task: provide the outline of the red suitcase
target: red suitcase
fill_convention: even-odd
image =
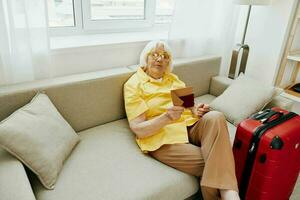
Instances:
[[[275,107],[274,107],[257,113],[238,124],[235,138],[233,146],[233,151],[235,160],[236,174],[239,186],[240,197],[244,200],[288,200],[292,192],[298,177],[300,168],[300,116],[294,113]]]

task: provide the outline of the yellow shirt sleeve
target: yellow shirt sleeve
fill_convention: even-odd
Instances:
[[[124,96],[125,108],[128,120],[129,121],[137,117],[149,109],[146,103],[140,96],[138,93],[138,92],[137,88],[129,84],[125,84],[124,87]]]

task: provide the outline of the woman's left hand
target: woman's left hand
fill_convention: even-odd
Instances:
[[[197,116],[201,117],[206,113],[210,111],[210,106],[207,104],[202,103],[195,105],[192,110],[193,114]]]

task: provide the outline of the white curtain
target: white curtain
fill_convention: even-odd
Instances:
[[[239,12],[239,6],[235,5],[232,0],[177,0],[175,6],[173,19],[169,33],[169,38],[171,45],[178,41],[182,42],[181,48],[175,48],[175,57],[189,57],[206,55],[211,54],[222,56],[222,61],[220,74],[227,75],[228,73],[232,50],[235,44],[236,27],[237,27]]]
[[[0,0],[0,80],[0,84],[2,85],[34,80],[50,77],[49,66],[49,45],[47,25],[46,0]]]

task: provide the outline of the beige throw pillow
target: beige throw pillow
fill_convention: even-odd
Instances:
[[[38,93],[31,101],[31,102],[17,110],[7,118],[0,122],[0,146],[15,156],[37,175],[42,184],[48,189],[53,189],[58,176],[65,160],[69,155],[74,147],[79,141],[79,137],[68,123],[63,118],[52,103],[46,94]]]
[[[266,104],[270,102],[272,98],[275,94],[275,87],[271,86],[265,84],[241,73],[225,91],[211,102],[210,106],[213,110],[217,110],[221,112],[226,116],[227,120],[236,126],[242,121],[247,118],[252,114],[257,112],[264,108]]]

